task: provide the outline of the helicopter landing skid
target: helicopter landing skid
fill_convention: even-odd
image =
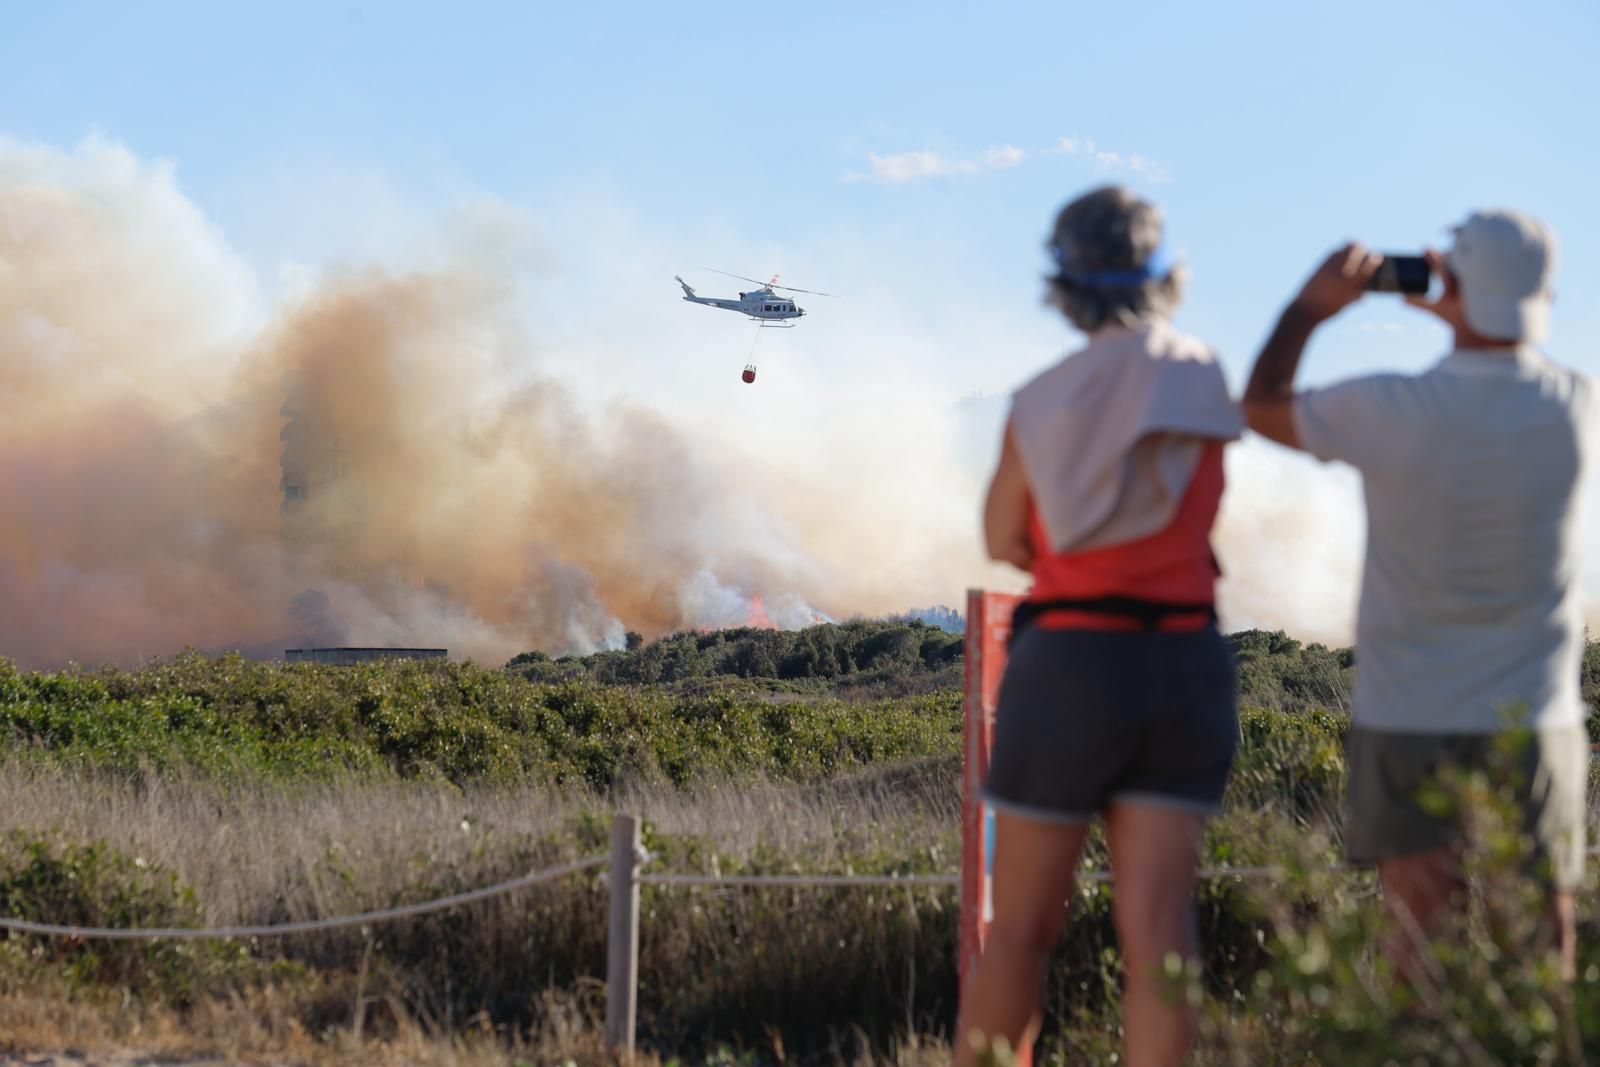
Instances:
[[[748,321],[754,321],[762,328],[777,328],[792,329],[796,324],[792,322],[775,322],[762,319],[757,319],[753,318]]]

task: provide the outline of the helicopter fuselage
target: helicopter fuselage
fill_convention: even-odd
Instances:
[[[807,313],[790,298],[779,296],[770,288],[763,288],[748,292],[740,293],[738,300],[700,296],[679,277],[678,282],[683,289],[685,301],[721,309],[739,312],[766,325],[793,325],[791,321],[803,316]]]

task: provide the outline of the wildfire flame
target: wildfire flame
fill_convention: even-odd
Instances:
[[[747,627],[763,629],[777,629],[776,624],[770,619],[765,610],[761,595],[758,593],[752,596],[745,624]]]

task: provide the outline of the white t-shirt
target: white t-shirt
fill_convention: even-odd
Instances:
[[[1515,721],[1544,730],[1581,723],[1587,714],[1579,693],[1584,631],[1578,590],[1579,500],[1586,468],[1600,449],[1600,398],[1592,381],[1550,361],[1532,348],[1455,351],[1421,376],[1380,373],[1301,394],[1294,412],[1303,447],[1322,460],[1343,460],[1362,472],[1368,517],[1368,537],[1358,617],[1354,722],[1365,729],[1412,733],[1489,733]]]

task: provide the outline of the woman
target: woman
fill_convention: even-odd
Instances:
[[[1218,570],[1208,542],[1223,487],[1222,445],[1240,434],[1240,418],[1212,352],[1166,322],[1179,300],[1184,274],[1166,261],[1159,210],[1121,187],[1090,191],[1059,212],[1050,249],[1057,267],[1049,297],[1089,343],[1017,391],[984,512],[988,554],[1032,573],[1034,587],[1013,621],[1013,643],[1002,685],[985,800],[995,810],[993,918],[982,959],[965,991],[954,1056],[960,1065],[977,1063],[979,1048],[1003,1038],[1016,1050],[1030,1050],[1039,1028],[1041,988],[1049,956],[1062,931],[1077,864],[1093,819],[1104,816],[1115,882],[1113,912],[1125,969],[1124,1024],[1127,1067],[1168,1067],[1182,1062],[1194,1040],[1195,1011],[1165,977],[1169,954],[1189,961],[1198,955],[1192,891],[1206,821],[1220,803],[1237,741],[1234,663],[1211,606]]]

